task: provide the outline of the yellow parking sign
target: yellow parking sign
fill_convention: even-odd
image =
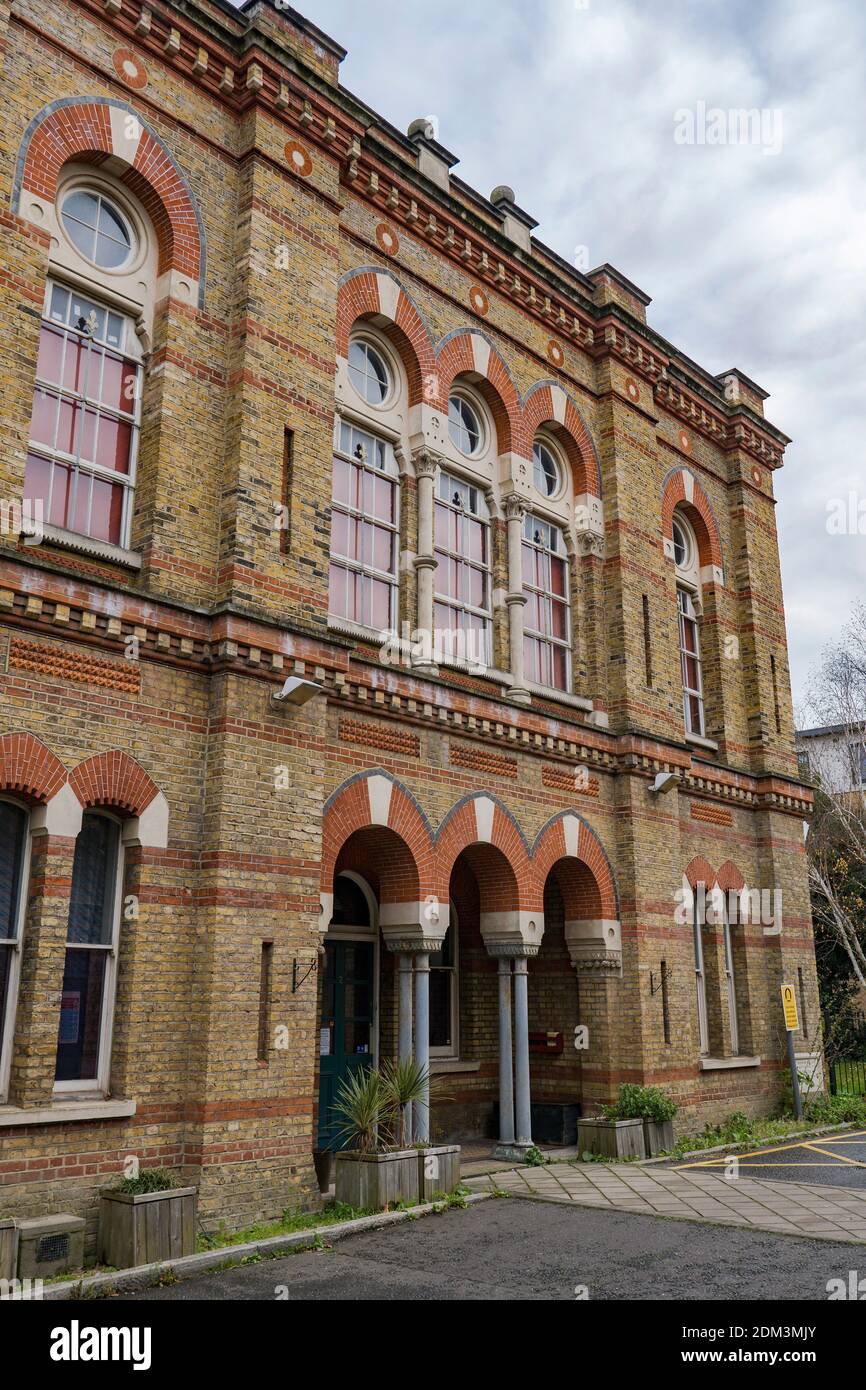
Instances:
[[[783,984],[781,988],[786,1030],[790,1032],[798,1031],[799,1025],[795,992],[791,985]]]

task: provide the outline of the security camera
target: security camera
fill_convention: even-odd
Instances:
[[[649,789],[651,794],[657,795],[667,793],[678,784],[678,774],[674,771],[658,772]]]
[[[280,692],[274,693],[272,697],[275,702],[289,704],[295,706],[303,706],[321,691],[323,687],[315,682],[293,676],[287,678]]]

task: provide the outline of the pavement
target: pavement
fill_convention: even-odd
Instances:
[[[800,1150],[810,1153],[814,1140],[795,1145],[779,1146],[777,1163],[787,1166],[775,1168],[762,1164],[759,1170],[768,1177],[755,1178],[737,1154],[737,1167],[730,1171],[731,1158],[714,1158],[674,1167],[657,1164],[558,1163],[535,1167],[523,1167],[465,1179],[465,1186],[474,1192],[503,1190],[511,1194],[558,1203],[723,1225],[793,1235],[866,1244],[866,1185],[854,1191],[844,1181],[855,1166],[859,1177],[866,1169],[840,1155],[830,1158],[838,1181],[832,1185],[795,1180],[797,1173],[813,1173],[793,1156]]]
[[[631,1210],[593,1209],[564,1197],[561,1201],[491,1200],[356,1236],[327,1248],[199,1276],[177,1283],[111,1299],[118,1301],[493,1301],[658,1300],[671,1299],[826,1300],[830,1279],[848,1281],[851,1269],[866,1273],[866,1255],[850,1244],[792,1238],[759,1231],[663,1220]]]

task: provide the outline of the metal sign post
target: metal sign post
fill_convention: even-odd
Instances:
[[[791,1075],[795,1115],[798,1120],[803,1118],[803,1105],[800,1090],[796,1061],[793,1035],[799,1028],[799,1024],[795,992],[792,986],[782,983],[781,990],[787,1039],[788,1059]]]

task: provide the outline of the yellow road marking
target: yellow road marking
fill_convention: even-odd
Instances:
[[[769,1154],[798,1149],[806,1146],[806,1141],[801,1140],[769,1148],[763,1148],[743,1154],[732,1153],[726,1157],[692,1162],[676,1166],[680,1169],[703,1166],[711,1166],[729,1161],[730,1158],[737,1158],[741,1161],[745,1159],[765,1154]],[[846,1140],[852,1140],[866,1136],[866,1131],[860,1132],[846,1132]]]
[[[866,1168],[866,1163],[837,1153],[834,1154],[833,1151],[821,1148],[817,1145],[810,1143],[806,1143],[802,1146],[813,1152],[820,1153],[830,1157],[834,1157],[838,1163],[845,1163]]]

